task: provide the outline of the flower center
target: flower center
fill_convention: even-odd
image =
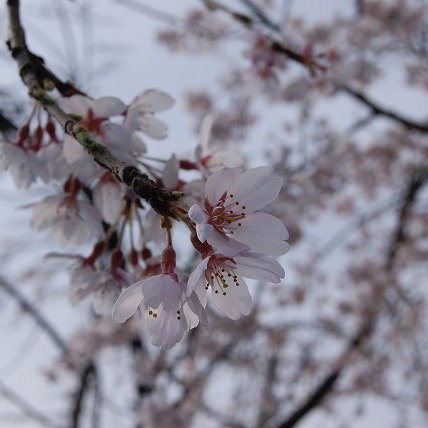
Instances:
[[[232,225],[240,227],[241,225],[240,220],[246,217],[245,210],[246,206],[241,204],[239,201],[234,200],[234,194],[228,194],[230,195],[224,194],[217,204],[212,210],[210,214],[210,223],[215,226],[220,228],[225,227]],[[233,234],[233,230],[229,233]]]
[[[225,264],[221,263],[210,263],[207,269],[205,274],[206,284],[205,288],[207,291],[210,286],[215,294],[221,293],[224,296],[226,296],[228,287],[233,285],[240,286],[237,275]]]

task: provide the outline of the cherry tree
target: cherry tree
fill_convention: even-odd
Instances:
[[[84,89],[84,77],[60,72],[32,48],[31,33],[24,24],[28,6],[16,0],[6,1],[8,65],[13,65],[15,83],[27,92],[22,99],[3,89],[0,123],[0,168],[8,188],[28,199],[24,208],[29,226],[28,248],[14,247],[4,239],[4,268],[0,278],[3,301],[13,306],[14,323],[29,319],[48,341],[49,358],[43,360],[43,379],[34,371],[24,385],[1,380],[0,391],[8,406],[0,410],[7,426],[104,427],[256,427],[425,426],[428,411],[426,341],[427,210],[426,201],[428,124],[422,101],[426,89],[428,4],[415,0],[365,0],[337,3],[340,7],[319,21],[298,2],[273,0],[189,0],[187,9],[179,6],[180,15],[133,0],[114,2],[122,14],[158,22],[155,43],[173,58],[186,57],[188,72],[202,56],[216,65],[217,78],[189,87],[183,99],[195,133],[187,151],[164,117],[176,107],[174,96],[163,88],[136,88],[132,99]],[[97,23],[88,19],[98,7],[78,0],[55,3],[68,42],[73,16],[86,32],[81,44],[88,46],[88,32]],[[36,400],[29,386],[36,382],[44,393]],[[3,315],[10,347],[11,315]],[[34,259],[32,242],[37,242],[38,259]],[[320,9],[318,2],[306,1],[307,6]],[[69,322],[58,310],[76,317]],[[178,78],[171,68],[171,82]]]

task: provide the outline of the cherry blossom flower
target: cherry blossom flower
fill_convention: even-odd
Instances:
[[[0,141],[0,170],[9,170],[17,187],[20,188],[27,188],[39,177],[46,181],[48,178],[48,172],[44,163],[39,158],[35,152],[28,151],[17,145],[4,141]]]
[[[282,179],[273,175],[271,167],[258,167],[242,173],[239,168],[224,168],[217,171],[209,177],[205,186],[204,210],[197,203],[189,209],[189,216],[196,224],[197,236],[202,243],[206,241],[226,255],[234,254],[238,251],[249,250],[253,252],[276,256],[282,255],[288,251],[289,245],[285,242],[288,238],[288,233],[282,221],[272,215],[259,211],[276,199],[283,183]]]
[[[32,221],[32,225],[35,229],[48,231],[59,242],[64,244],[67,243],[80,244],[86,242],[91,237],[99,238],[103,232],[100,215],[96,208],[88,202],[77,199],[76,196],[65,193],[57,195],[48,196],[40,202],[33,205]]]
[[[197,326],[199,321],[199,315],[203,323],[207,323],[203,308],[195,292],[188,298],[186,298],[185,285],[166,274],[159,274],[137,282],[133,284],[121,293],[113,308],[113,317],[118,323],[123,323],[134,314],[141,304],[144,308],[145,322],[150,339],[153,345],[158,346],[162,349],[169,349],[181,340],[186,331]]]
[[[188,282],[188,293],[195,292],[198,296],[203,306],[207,304],[206,290],[211,289],[212,302],[219,311],[231,319],[238,319],[243,315],[249,315],[252,305],[252,300],[246,283],[242,277],[244,276],[248,278],[276,283],[279,283],[285,274],[281,265],[271,257],[246,252],[232,257],[228,257],[217,253],[212,254],[202,260],[190,276]]]
[[[139,130],[143,132],[147,135],[153,138],[160,139],[166,138],[168,131],[167,125],[163,122],[155,117],[153,114],[164,111],[172,107],[174,103],[173,98],[168,94],[162,91],[154,89],[150,89],[143,92],[132,101],[126,112],[124,125],[132,132]]]
[[[186,331],[197,326],[200,318],[203,324],[207,324],[205,313],[196,293],[187,294],[185,285],[179,281],[175,271],[175,253],[172,247],[167,247],[162,253],[162,273],[148,277],[133,284],[123,291],[114,305],[112,313],[115,320],[121,324],[132,316],[141,305],[144,307],[145,322],[151,342],[162,349],[169,349],[180,341]]]

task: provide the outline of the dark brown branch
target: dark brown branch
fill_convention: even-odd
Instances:
[[[74,396],[74,405],[72,409],[71,416],[71,428],[78,428],[80,425],[80,418],[82,413],[84,400],[92,383],[97,383],[97,373],[95,365],[90,361],[80,372],[79,384]]]
[[[280,32],[280,28],[278,24],[274,23],[263,11],[262,9],[251,0],[240,0],[243,4],[247,6],[254,14],[260,22],[271,29],[276,32]]]
[[[321,403],[333,390],[344,370],[346,366],[342,362],[325,377],[308,397],[305,402],[290,415],[286,420],[279,424],[277,428],[292,428],[305,416],[313,409]],[[369,336],[373,328],[374,318],[370,318],[355,335],[350,341],[343,357],[348,356],[348,355],[363,345],[365,339]],[[346,358],[341,358],[340,361],[346,360]]]
[[[119,160],[104,146],[94,139],[93,135],[73,118],[64,112],[47,92],[46,87],[61,85],[54,75],[45,68],[42,59],[29,51],[26,45],[24,29],[21,24],[19,12],[19,0],[7,0],[9,23],[9,38],[7,44],[11,53],[17,64],[21,78],[28,89],[30,97],[38,101],[49,115],[55,119],[65,132],[75,138],[85,149],[97,163],[115,175],[118,180],[125,183],[129,187],[140,197],[149,202],[153,209],[161,215],[175,217],[175,212],[171,204],[183,196],[182,192],[171,192],[161,187],[145,174],[141,173],[138,169]]]
[[[276,52],[285,55],[291,60],[300,64],[307,68],[313,74],[317,69],[322,71],[326,68],[312,59],[301,54],[285,46],[267,35],[265,35],[266,39],[270,41],[270,48]],[[206,7],[213,10],[222,10],[228,14],[242,25],[253,30],[256,24],[251,18],[246,15],[236,12],[224,5],[219,3],[215,0],[202,0]]]
[[[393,267],[399,247],[404,242],[406,238],[404,230],[409,213],[415,201],[417,194],[428,179],[428,169],[417,169],[412,175],[403,196],[400,211],[398,217],[397,225],[392,237],[385,265],[385,269],[389,270]]]
[[[33,318],[37,324],[51,339],[55,344],[64,354],[68,354],[69,351],[65,343],[58,333],[36,308],[17,288],[13,286],[7,281],[2,277],[0,275],[0,287],[11,297],[19,303],[23,310],[29,314]]]
[[[15,405],[19,409],[22,414],[43,426],[44,427],[52,427],[57,428],[62,426],[54,422],[47,416],[42,413],[38,410],[34,408],[20,396],[0,381],[0,395]]]
[[[353,89],[347,86],[343,86],[341,90],[349,95],[367,106],[371,110],[372,114],[386,117],[391,119],[402,124],[407,128],[416,130],[424,133],[428,133],[428,122],[421,123],[419,122],[415,122],[400,115],[395,112],[383,108],[379,105],[369,98],[364,94]]]

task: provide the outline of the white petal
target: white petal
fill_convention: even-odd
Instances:
[[[183,293],[183,291],[179,283],[174,280],[170,275],[160,274],[147,279],[142,282],[142,292],[148,305],[152,308],[158,308],[161,303],[166,311],[170,311],[178,306]]]
[[[197,293],[193,292],[190,297],[186,305],[184,305],[183,310],[186,306],[187,304],[191,311],[191,312],[195,314],[203,326],[208,327],[208,319],[203,304],[200,300]],[[197,324],[195,325],[194,326],[192,322],[189,323],[189,328],[194,328]],[[187,316],[191,315],[186,312],[186,316]],[[190,321],[193,321],[191,320],[187,319]]]
[[[82,95],[77,94],[70,97],[60,98],[58,101],[58,105],[68,114],[73,114],[78,115],[82,117],[85,117],[89,108],[91,108],[93,104],[93,100],[92,99]]]
[[[114,305],[112,312],[113,317],[117,323],[122,323],[128,319],[134,314],[143,299],[143,296],[141,288],[141,281],[140,281],[128,287],[128,288],[123,291]]]
[[[93,102],[92,109],[96,117],[108,117],[115,116],[119,115],[125,111],[126,105],[119,99],[115,97],[111,96],[106,96],[98,99]]]
[[[208,240],[212,234],[214,230],[213,226],[209,224],[197,224],[196,226],[196,230],[198,238],[202,243]]]
[[[147,330],[148,330],[151,343],[156,346],[160,347],[162,349],[170,349],[183,338],[184,333],[187,329],[187,322],[184,315],[180,317],[180,321],[177,317],[176,309],[169,311],[164,311],[161,307],[157,312],[157,317],[155,318],[149,315],[145,316]]]
[[[189,296],[195,288],[200,287],[204,287],[205,277],[204,279],[204,274],[207,268],[208,263],[209,261],[209,257],[207,257],[199,263],[197,267],[195,269],[190,275],[188,279],[187,286],[187,295]]]
[[[177,158],[174,153],[166,163],[163,172],[162,177],[162,181],[165,188],[171,189],[175,189],[178,183],[179,163]]]
[[[197,224],[203,224],[205,221],[205,215],[202,209],[198,204],[193,204],[195,205],[192,205],[188,212],[189,218]]]
[[[109,224],[114,224],[120,216],[124,205],[123,194],[119,183],[107,182],[101,182],[94,188],[93,197],[94,204],[101,214],[104,221]]]
[[[139,116],[138,121],[138,125],[139,129],[147,135],[153,138],[158,139],[163,139],[167,137],[168,133],[168,128],[166,124],[162,121],[158,119],[153,116]]]
[[[211,245],[224,255],[230,257],[242,252],[250,251],[250,246],[236,240],[230,238],[224,234],[219,232],[213,228],[213,232],[209,235],[207,241]],[[198,224],[196,228],[198,231]]]
[[[284,278],[285,274],[283,267],[275,260],[269,257],[260,257],[242,256],[238,255],[233,258],[237,265],[233,268],[238,275],[261,281],[266,281],[274,283],[280,283],[282,278]]]
[[[211,293],[213,303],[218,310],[231,319],[239,319],[243,315],[247,315],[250,313],[252,306],[252,299],[245,282],[242,278],[238,278],[239,285],[233,285],[227,289],[226,296],[221,293]]]
[[[211,134],[212,127],[214,119],[214,117],[212,114],[208,114],[204,116],[204,117],[201,124],[199,134],[200,147],[206,150],[208,147],[209,142]]]
[[[83,156],[84,152],[83,146],[76,140],[72,137],[66,134],[64,137],[64,142],[63,146],[64,156],[66,160],[69,164],[73,163]]]
[[[273,175],[271,167],[259,167],[247,171],[241,174],[229,190],[230,193],[234,195],[233,202],[238,200],[240,204],[246,207],[244,211],[247,213],[256,211],[270,204],[276,199],[283,184],[283,179]]]
[[[284,254],[288,251],[289,246],[285,241],[289,237],[288,232],[281,220],[267,213],[257,212],[248,215],[244,218],[240,220],[241,226],[234,228],[232,238],[249,246],[253,252],[276,256]]]
[[[174,105],[174,99],[170,95],[165,92],[155,89],[151,89],[145,91],[136,98],[131,104],[132,105],[138,106],[138,107],[142,113],[153,113],[160,112],[166,110],[170,108]]]
[[[210,176],[207,180],[205,187],[205,194],[208,201],[212,206],[216,205],[225,192],[228,192],[232,185],[240,175],[240,168],[224,168],[217,171]]]

